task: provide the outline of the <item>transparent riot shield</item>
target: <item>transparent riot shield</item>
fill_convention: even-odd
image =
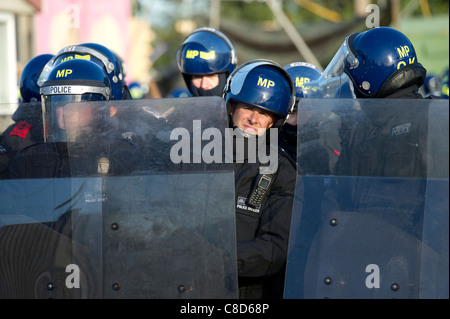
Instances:
[[[449,298],[449,242],[448,238],[449,224],[449,175],[448,166],[449,144],[449,115],[448,102],[444,100],[332,99],[321,100],[303,99],[299,108],[298,147],[298,163],[300,167],[292,219],[284,294],[285,299],[345,298],[362,299],[387,299]]]
[[[0,262],[0,279],[9,285],[0,285],[0,294],[5,297],[98,298],[237,298],[237,280],[234,208],[234,173],[232,164],[226,162],[223,150],[227,117],[223,100],[215,97],[204,98],[164,99],[79,103],[64,105],[64,112],[67,141],[67,153],[70,176],[55,178],[18,178],[1,181],[2,201],[5,190],[23,200],[18,206],[7,197],[8,206],[0,208],[0,248],[13,255],[8,261]],[[19,229],[22,225],[38,228],[35,235],[24,236],[24,231],[9,230],[8,226]],[[35,247],[46,252],[47,260],[32,253]],[[213,161],[207,155],[212,149],[222,155]],[[50,232],[42,246],[36,237]],[[91,109],[91,121],[79,114]],[[206,129],[223,133],[211,135],[204,133]],[[12,253],[10,249],[11,245],[21,248]],[[38,295],[36,287],[45,291]]]
[[[2,127],[0,161],[0,298],[28,298],[73,297],[73,292],[53,289],[64,285],[64,277],[66,266],[71,263],[71,257],[68,249],[72,244],[70,236],[70,226],[67,222],[67,208],[71,202],[70,181],[63,179],[58,180],[46,179],[10,179],[10,166],[23,151],[33,145],[41,144],[43,139],[41,102],[37,103],[22,103],[10,108],[15,110],[8,125]],[[33,162],[38,166],[46,165],[46,159],[42,158]]]

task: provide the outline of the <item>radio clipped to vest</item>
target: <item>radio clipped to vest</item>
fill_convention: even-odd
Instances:
[[[247,205],[249,205],[255,208],[259,208],[271,185],[272,181],[272,174],[261,174],[257,176],[256,182],[255,182],[251,193],[247,201]]]

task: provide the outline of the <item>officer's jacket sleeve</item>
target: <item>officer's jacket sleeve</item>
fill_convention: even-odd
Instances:
[[[266,201],[262,206],[259,224],[254,237],[237,241],[238,275],[244,277],[254,277],[269,276],[275,274],[279,271],[286,261],[291,217],[296,179],[296,169],[290,162],[280,156],[279,168]]]

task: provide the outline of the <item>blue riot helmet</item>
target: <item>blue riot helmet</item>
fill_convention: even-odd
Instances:
[[[231,109],[230,101],[239,102],[264,110],[274,115],[277,119],[272,127],[277,128],[283,125],[293,109],[296,97],[295,90],[292,80],[288,73],[279,65],[273,61],[261,59],[256,59],[244,63],[234,70],[228,78],[223,93],[223,97],[226,102],[228,115]]]
[[[229,75],[235,69],[237,62],[236,52],[234,47],[230,40],[221,32],[212,28],[205,27],[194,30],[184,41],[177,52],[177,64],[180,72],[188,74],[213,74],[227,71]]]
[[[40,87],[38,84],[38,80],[45,65],[53,58],[53,54],[42,54],[33,58],[27,63],[22,71],[20,78],[19,87],[20,92],[22,101],[26,103],[40,101]]]
[[[171,98],[182,98],[191,97],[192,95],[190,92],[190,91],[183,87],[175,87],[168,92],[166,97]]]
[[[306,98],[356,98],[352,81],[350,79],[347,74],[341,74],[343,75],[332,77],[326,77],[322,76],[318,79],[314,81],[304,84],[303,89],[303,96]]]
[[[141,99],[145,98],[147,93],[148,93],[149,89],[147,85],[138,83],[139,82],[131,82],[128,86],[132,99]]]
[[[338,74],[332,73],[330,76],[330,72],[326,69],[318,78],[311,81],[303,84],[302,91],[302,96],[305,98],[356,98],[354,91],[353,84],[349,77],[346,73]]]
[[[176,58],[178,69],[183,75],[184,80],[189,90],[194,96],[211,95],[220,96],[227,78],[236,67],[237,61],[236,51],[231,41],[221,32],[212,28],[205,27],[194,30],[184,41],[177,51]],[[210,75],[213,74],[219,74],[219,86],[210,90],[204,90],[194,87],[191,82],[192,75]]]
[[[111,50],[104,46],[96,43],[84,43],[78,45],[68,46],[62,49],[56,54],[53,66],[54,67],[63,62],[74,59],[82,59],[92,61],[102,68],[107,75],[111,84],[111,99],[116,100],[128,99],[130,95],[127,91],[128,89],[124,81],[124,77],[122,73],[123,69],[121,64],[114,53]]]
[[[383,98],[393,93],[399,89],[416,84],[419,88],[423,83],[427,72],[417,60],[417,56],[414,47],[408,38],[402,33],[390,27],[378,27],[359,33],[354,33],[348,36],[330,63],[324,71],[322,75],[322,80],[334,77],[339,77],[345,74],[349,77],[353,84],[356,96],[362,98]]]
[[[61,63],[55,66],[48,76],[47,80],[40,89],[43,111],[44,136],[45,141],[58,142],[63,142],[72,141],[71,137],[66,135],[65,126],[67,122],[65,106],[73,102],[111,100],[111,92],[109,79],[103,69],[95,63],[91,61],[80,59],[73,59]],[[79,115],[79,122],[87,121],[90,115],[92,116],[92,109],[90,114]]]
[[[309,63],[305,62],[295,62],[284,66],[284,68],[290,76],[294,84],[296,96],[296,102],[294,108],[295,112],[297,110],[299,98],[300,99],[304,97],[303,92],[303,87],[309,83],[318,79],[321,74],[321,70],[317,67]]]

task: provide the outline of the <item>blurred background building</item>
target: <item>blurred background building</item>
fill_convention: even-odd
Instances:
[[[64,46],[88,42],[96,42],[108,47],[121,57],[125,66],[127,83],[141,83],[146,98],[156,98],[170,96],[170,92],[184,85],[175,63],[175,52],[185,37],[196,28],[206,26],[217,28],[229,36],[237,50],[239,64],[254,58],[265,58],[274,60],[283,65],[297,61],[307,61],[324,69],[349,32],[363,31],[377,23],[381,26],[391,26],[403,32],[413,41],[420,61],[429,72],[440,76],[449,66],[449,6],[447,1],[439,0],[257,0],[28,0],[0,0],[0,71],[2,75],[0,82],[0,114],[7,118],[15,110],[17,101],[19,97],[17,84],[23,67],[35,55],[46,53],[56,54]],[[370,11],[371,5],[375,5],[379,12]]]

